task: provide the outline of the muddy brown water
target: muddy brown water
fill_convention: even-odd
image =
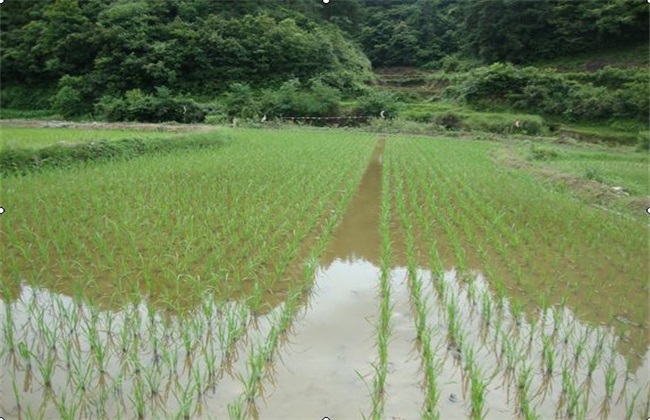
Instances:
[[[342,220],[336,229],[320,262],[314,289],[304,316],[297,322],[289,346],[282,350],[269,398],[258,406],[260,418],[280,418],[286,415],[296,418],[321,418],[327,416],[331,418],[358,417],[369,412],[369,391],[372,387],[373,376],[371,365],[376,358],[375,329],[377,313],[377,282],[380,276],[379,263],[381,240],[379,229],[384,140],[380,138],[357,190],[349,203]],[[416,393],[420,392],[415,381],[411,386]]]
[[[282,304],[259,318],[246,315],[240,320],[246,331],[228,359],[217,334],[227,326],[228,308],[207,301],[182,318],[166,317],[145,304],[131,305],[117,311],[102,311],[74,301],[67,296],[24,285],[16,302],[0,302],[0,363],[0,415],[11,418],[25,415],[27,408],[38,417],[58,417],[54,400],[67,392],[71,397],[79,385],[79,366],[66,366],[65,341],[74,341],[73,351],[82,365],[93,366],[93,349],[87,332],[94,328],[108,355],[105,375],[92,368],[82,417],[134,417],[133,397],[137,382],[159,380],[163,391],[147,398],[146,418],[180,413],[182,388],[189,388],[197,376],[211,375],[207,354],[214,356],[217,366],[204,394],[192,397],[192,418],[228,418],[228,405],[240,398],[244,388],[239,375],[247,376],[249,350],[267,336],[274,316],[282,309]],[[620,341],[612,327],[584,322],[568,308],[555,308],[518,319],[506,298],[500,308],[480,270],[461,276],[452,268],[436,279],[423,259],[418,258],[417,276],[422,280],[435,359],[439,362],[436,383],[441,394],[437,407],[442,418],[468,418],[472,400],[467,359],[470,348],[485,384],[485,414],[490,419],[519,417],[517,376],[525,364],[531,368],[529,398],[538,416],[567,418],[567,395],[563,388],[563,368],[570,373],[581,401],[587,401],[586,418],[625,418],[628,405],[637,392],[635,417],[642,416],[650,385],[648,352],[630,372],[626,355],[620,351]],[[354,196],[321,259],[310,297],[297,315],[289,335],[281,343],[277,357],[268,363],[253,418],[361,418],[370,414],[373,373],[372,364],[377,361],[376,332],[379,310],[380,249],[381,241],[379,229],[383,152],[386,140],[380,139]],[[391,333],[388,350],[389,358],[384,418],[421,419],[424,400],[423,378],[406,267],[403,232],[393,225],[390,281],[391,289]],[[457,305],[463,343],[461,350],[449,345],[449,305],[452,300]],[[52,380],[54,392],[46,390],[39,370],[43,360],[52,353],[58,357]],[[5,351],[10,315],[16,341],[31,349],[33,357]],[[141,343],[126,356],[119,349],[123,333],[139,337]],[[544,349],[551,341],[556,360],[550,374],[545,366]],[[605,377],[609,368],[616,372],[611,397],[606,397]],[[507,346],[518,348],[513,369],[508,368]],[[93,411],[100,398],[111,399],[104,412]],[[599,357],[591,375],[589,364],[594,354]],[[12,383],[17,385],[21,406],[16,403]],[[491,322],[486,322],[486,304],[492,311]],[[146,372],[135,377],[128,373],[134,370]],[[74,331],[63,330],[77,321]],[[415,244],[424,256],[425,245]],[[46,331],[59,331],[54,338]],[[55,350],[47,350],[54,339]],[[581,340],[585,349],[577,349]]]

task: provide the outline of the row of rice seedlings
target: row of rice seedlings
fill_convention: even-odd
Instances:
[[[389,168],[384,164],[381,181],[382,185],[380,219],[381,249],[380,294],[380,306],[377,330],[377,343],[378,361],[372,365],[375,373],[371,395],[371,418],[376,419],[383,418],[386,394],[386,378],[388,370],[388,342],[391,334],[390,321],[392,309],[390,303],[391,288],[390,284],[391,256],[390,215],[391,210],[390,199],[390,177]]]
[[[187,343],[190,342],[186,339],[185,338],[184,343],[186,343],[186,351],[189,356],[190,351],[188,350]],[[154,343],[154,352],[155,354],[155,349],[157,348]],[[155,339],[151,342],[155,343]],[[154,355],[154,360],[156,360],[155,356]],[[187,335],[184,335],[184,337],[187,337]],[[155,337],[155,336],[156,335],[152,336]],[[194,370],[197,371],[197,369]]]
[[[429,419],[436,419],[440,418],[438,407],[441,392],[438,382],[438,376],[441,369],[442,360],[435,360],[436,350],[432,341],[431,332],[431,327],[427,322],[428,310],[425,297],[423,295],[423,288],[422,279],[418,276],[415,258],[415,248],[414,229],[412,223],[412,216],[407,212],[406,205],[407,201],[404,192],[404,184],[400,165],[393,165],[391,159],[390,163],[396,174],[395,179],[395,200],[398,210],[399,217],[406,234],[407,260],[407,268],[411,301],[414,312],[414,319],[416,331],[424,373],[425,397],[424,405],[422,409],[422,417]],[[414,194],[409,194],[411,199],[415,198]]]
[[[498,292],[499,300],[499,308],[501,308],[501,303],[505,295],[505,287],[501,279],[497,274],[486,250],[494,248],[494,245],[485,245],[485,236],[491,236],[490,234],[482,235],[477,235],[473,227],[480,226],[487,231],[492,225],[492,221],[488,222],[476,218],[484,209],[478,209],[471,206],[463,195],[463,191],[467,190],[466,185],[462,182],[456,182],[447,175],[449,169],[439,165],[433,165],[433,174],[426,174],[425,179],[434,176],[447,186],[445,189],[451,191],[448,193],[449,198],[445,200],[441,200],[441,205],[448,207],[448,202],[455,205],[446,212],[455,215],[456,230],[457,229],[465,234],[465,243],[475,250],[482,264],[482,269],[495,285]],[[509,264],[512,259],[503,258]],[[489,327],[490,323],[486,322],[483,327]],[[498,216],[493,220],[498,222]],[[503,243],[497,242],[497,247]],[[419,154],[425,154],[423,150]],[[424,184],[422,188],[428,188]],[[431,194],[431,192],[427,192],[424,194]],[[483,329],[484,334],[487,329]],[[441,162],[443,166],[445,162]],[[497,335],[497,331],[493,329]]]
[[[443,276],[439,274],[436,280],[443,304],[446,308],[448,348],[451,354],[457,362],[461,360],[462,355],[471,350],[470,357],[473,353],[472,347],[465,338],[466,334],[464,333],[459,309],[455,292],[449,289]],[[485,400],[481,396],[485,393],[486,383],[480,379],[475,368],[472,372],[471,364],[465,366],[468,378],[473,378],[473,387],[474,393],[470,395],[474,404],[473,416],[479,416],[483,409],[477,407]],[[424,217],[421,207],[416,204],[415,197],[420,196],[432,197],[434,195],[429,191],[422,193],[417,192],[414,182],[410,181],[410,177],[404,177],[409,185],[410,195],[410,202],[413,203],[412,208],[414,212],[425,228],[425,232],[430,232],[430,218]],[[436,249],[436,240],[425,233],[430,244],[431,267],[441,267],[442,265]],[[468,283],[468,290],[473,290],[473,282]],[[420,165],[409,165],[409,168],[420,167]],[[471,299],[475,302],[473,292],[471,292]],[[440,272],[440,268],[436,269]]]
[[[456,175],[453,167],[449,166],[445,166],[451,161],[440,161],[441,165],[440,166],[443,172],[442,176],[444,176],[444,171],[449,170],[448,172],[454,173]],[[491,206],[487,206],[479,205],[476,202],[477,205],[470,207],[474,212],[466,212],[470,215],[478,213],[483,210]],[[474,190],[470,188],[465,188],[462,187],[457,190],[462,193],[465,192],[471,192]],[[471,180],[472,182],[464,182],[458,183],[463,186],[470,185],[476,181],[473,177]],[[463,154],[459,154],[454,155],[454,157],[458,156],[463,163],[469,159],[461,159],[467,155]],[[518,231],[523,234],[528,232],[528,230]],[[440,150],[445,148],[435,148],[436,153]],[[433,148],[428,148],[430,154]],[[466,171],[463,173],[467,174],[470,172]],[[461,200],[461,205],[465,200]],[[456,165],[457,161],[453,163]],[[424,145],[424,142],[420,143]],[[476,196],[476,194],[473,195]]]
[[[448,351],[456,363],[460,362],[463,358],[471,363],[464,363],[464,378],[472,385],[469,389],[470,409],[470,415],[474,418],[481,418],[484,414],[484,406],[486,398],[487,384],[479,370],[478,365],[473,364],[474,350],[462,326],[465,321],[462,320],[457,296],[458,291],[450,288],[443,275],[442,268],[442,262],[437,251],[436,239],[425,232],[431,232],[431,219],[425,215],[424,211],[430,211],[435,205],[430,198],[438,194],[428,190],[429,186],[423,183],[416,183],[412,179],[431,178],[420,173],[416,175],[404,177],[409,187],[412,209],[424,227],[425,235],[430,245],[430,264],[436,274],[435,279],[442,305],[445,309],[447,329]],[[472,304],[469,309],[473,314],[474,306],[478,303],[474,281],[470,276],[467,286],[468,296]],[[419,196],[427,197],[424,201],[424,207],[417,205],[415,198]],[[416,173],[426,165],[408,165],[409,168],[418,167],[412,171]],[[447,232],[451,232],[450,228]]]
[[[506,264],[519,276],[521,273],[517,271],[517,265],[512,258],[508,258],[507,249],[515,250],[528,261],[530,257],[526,247],[519,247],[522,242],[519,231],[507,226],[504,212],[492,206],[489,200],[481,199],[476,189],[471,187],[471,182],[467,181],[468,175],[461,171],[453,172],[453,178],[456,182],[455,187],[452,192],[456,197],[455,201],[462,210],[462,215],[458,218],[464,222],[468,218],[473,221],[473,225],[485,228],[487,238],[493,239],[498,236],[498,240],[493,240],[492,245],[499,253]],[[449,167],[444,164],[437,171],[438,175],[449,177]],[[469,243],[475,243],[474,239],[470,237]],[[480,207],[475,207],[478,202],[482,203]]]
[[[465,371],[467,372],[469,377],[470,397],[470,417],[473,419],[482,419],[486,416],[487,412],[485,409],[487,382],[482,378],[482,374],[475,359],[473,348],[465,343],[463,343],[463,363]]]
[[[517,381],[517,414],[527,420],[540,418],[531,404],[532,397],[530,388],[532,376],[532,367],[524,362],[523,362],[518,374]]]
[[[535,337],[535,331],[539,332],[539,338],[541,350],[541,370],[548,378],[556,365],[562,364],[558,360],[558,353],[559,349],[557,345],[558,338],[562,330],[568,332],[574,330],[572,323],[576,323],[573,317],[572,322],[564,323],[564,305],[565,299],[563,299],[559,307],[551,308],[548,299],[542,295],[538,301],[541,308],[541,314],[537,327],[535,323],[536,317],[532,317],[528,336],[529,348],[532,341]],[[586,395],[590,392],[590,388],[593,384],[591,379],[595,374],[597,366],[603,366],[598,360],[608,360],[602,353],[605,348],[609,354],[613,355],[614,343],[603,344],[604,330],[597,328],[595,342],[588,346],[584,346],[584,338],[578,341],[575,364],[579,359],[584,380],[582,390],[585,394],[585,404],[587,404]],[[585,348],[590,348],[590,355],[582,360],[579,356]],[[565,345],[571,338],[562,338]],[[602,394],[605,402],[607,394],[605,390]],[[549,381],[545,380],[546,385],[550,385]],[[605,370],[601,368],[604,376]],[[597,397],[592,391],[591,395]],[[570,350],[570,345],[565,347]],[[513,309],[518,308],[514,304]]]
[[[624,384],[616,384],[617,375],[615,366],[621,366],[621,357],[615,350],[614,341],[606,342],[606,332],[603,328],[593,329],[582,325],[574,318],[567,322],[561,323],[565,327],[557,327],[549,326],[548,331],[543,331],[543,320],[537,324],[540,331],[539,338],[535,340],[534,346],[539,348],[539,375],[534,376],[540,380],[535,395],[541,398],[540,404],[549,399],[555,402],[557,412],[567,417],[594,415],[597,408],[600,413],[609,413],[613,403],[620,406],[617,409],[619,413],[628,393]],[[519,352],[518,358],[522,361],[536,356],[528,350]],[[507,365],[512,367],[516,352],[508,351],[506,353]],[[557,382],[561,376],[561,386],[554,399],[552,382]],[[521,412],[530,412],[529,406],[520,400]],[[507,332],[503,332],[504,343],[513,342],[517,337],[508,338]],[[618,401],[612,401],[615,386],[620,390]],[[596,373],[599,369],[602,374],[602,380],[596,380]],[[553,311],[567,311],[563,308],[554,308]],[[531,341],[524,345],[530,349]],[[554,335],[561,337],[556,342]],[[559,315],[553,315],[555,319],[559,319]],[[534,324],[525,328],[535,328]],[[527,362],[522,369],[531,363]]]
[[[280,339],[287,334],[301,304],[301,298],[305,292],[304,287],[298,286],[288,292],[289,297],[285,302],[279,314],[271,316],[271,324],[263,344],[256,344],[251,348],[247,366],[247,375],[237,374],[244,387],[242,395],[228,404],[228,413],[231,419],[239,419],[248,416],[257,417],[256,399],[262,387],[262,382],[265,372],[272,376],[270,370],[274,362],[274,357],[277,352]],[[313,263],[323,251],[333,231],[354,191],[353,185],[357,184],[358,176],[349,178],[345,189],[346,192],[336,204],[329,217],[321,227],[319,239],[311,251],[309,256],[303,264],[304,269],[302,275],[305,283],[310,284],[313,280],[317,264]],[[294,260],[285,260],[281,270],[275,273],[280,278]],[[313,222],[316,223],[317,217],[312,217]]]

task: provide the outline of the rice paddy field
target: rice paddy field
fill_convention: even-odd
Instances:
[[[550,187],[523,169],[502,166],[491,156],[504,145],[497,142],[382,134],[330,129],[220,129],[209,133],[223,143],[219,147],[3,176],[0,193],[2,258],[0,297],[0,415],[5,418],[319,418],[427,419],[446,418],[586,418],[644,419],[650,415],[649,290],[650,226],[645,218],[624,218],[581,202],[571,194]],[[38,147],[67,140],[65,135],[24,143],[4,126],[1,141],[14,147]],[[639,176],[620,171],[645,192],[648,187]]]

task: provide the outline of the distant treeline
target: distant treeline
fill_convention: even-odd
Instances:
[[[172,0],[54,0],[9,1],[2,6],[2,62],[3,107],[28,108],[49,107],[48,98],[54,93],[67,102],[78,101],[79,107],[76,113],[89,113],[102,97],[119,97],[136,88],[150,94],[161,88],[196,96],[209,96],[225,91],[233,82],[243,82],[256,87],[275,86],[294,77],[304,81],[315,79],[335,88],[353,91],[372,77],[370,63],[360,48],[337,26],[318,17],[320,6],[314,1],[277,2],[264,1]],[[30,97],[19,90],[13,95],[4,88],[28,86],[39,93]]]
[[[521,64],[588,51],[608,46],[648,40],[649,9],[646,2],[632,0],[400,0],[366,0],[361,2],[365,13],[359,37],[369,58],[375,66],[418,65],[437,66],[440,60],[451,55],[479,58],[484,65],[499,61]],[[339,1],[346,5],[356,2]]]
[[[340,97],[366,97],[365,107],[384,109],[391,104],[390,98],[379,105],[366,86],[373,78],[371,66],[414,66],[460,68],[469,61],[472,67],[500,62],[523,64],[612,45],[648,41],[648,8],[645,2],[634,0],[332,0],[327,5],[318,0],[34,0],[5,2],[0,10],[1,108],[30,109],[52,108],[64,116],[99,115],[113,119],[198,121],[207,111],[196,106],[221,96],[228,105],[226,113],[286,115],[312,113],[319,116],[334,113]],[[550,102],[539,98],[550,98],[557,90],[537,92],[534,100],[550,110]],[[635,104],[634,109],[619,111],[627,117],[645,110]],[[531,108],[537,105],[530,101],[518,108]],[[470,100],[472,92],[457,92]],[[602,97],[602,91],[588,94]]]

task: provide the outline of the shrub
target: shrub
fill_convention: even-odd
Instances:
[[[555,158],[559,156],[559,153],[556,149],[546,148],[534,145],[531,145],[528,156],[529,160],[536,160],[547,161]]]
[[[226,114],[231,117],[237,117],[247,119],[256,119],[259,117],[261,110],[261,105],[251,87],[245,83],[234,83],[229,86],[228,92],[225,93],[223,97],[223,102]]]
[[[451,112],[440,114],[434,117],[433,120],[435,123],[449,130],[456,130],[462,128],[462,121],[461,117],[456,114]]]
[[[462,128],[469,130],[473,130],[504,134],[512,134],[541,135],[546,133],[543,119],[535,115],[520,115],[505,113],[479,113],[473,112],[463,114]],[[518,127],[515,121],[519,122]]]
[[[384,111],[384,116],[387,118],[393,118],[397,116],[398,105],[396,96],[394,94],[387,92],[374,90],[370,90],[358,99],[358,103],[356,107],[355,112],[362,115],[380,116],[381,111]]]
[[[451,54],[453,55],[448,55],[443,58],[437,63],[440,68],[446,72],[463,72],[468,71],[474,68],[481,66],[481,61],[477,59],[474,59],[460,56],[459,54]]]
[[[567,99],[567,106],[564,112],[564,116],[574,120],[592,120],[610,117],[616,113],[616,104],[613,97],[606,88],[600,87],[595,87],[592,85],[583,85],[575,89],[571,89]]]
[[[548,115],[560,115],[572,120],[595,120],[613,117],[634,118],[640,121],[647,121],[647,116],[650,111],[650,99],[648,93],[650,79],[639,72],[614,69],[604,69],[595,76],[582,74],[561,74],[551,70],[532,67],[517,67],[510,64],[496,63],[488,66],[475,69],[458,78],[456,86],[449,86],[444,92],[445,96],[464,101],[480,108],[493,108],[498,105],[519,110],[538,112]]]
[[[636,147],[637,151],[649,151],[650,149],[650,131],[642,131],[638,133],[637,138],[637,145]]]
[[[609,66],[594,72],[567,73],[565,75],[568,79],[575,80],[583,84],[592,84],[596,86],[601,86],[610,89],[624,89],[630,83],[648,83],[648,71],[641,68],[617,68]]]
[[[44,110],[51,108],[51,98],[55,92],[55,88],[50,86],[46,87],[5,86],[3,85],[0,91],[0,103],[2,107],[6,109],[29,110]]]
[[[205,114],[204,122],[208,124],[223,124],[228,122],[229,118],[226,111],[225,105],[221,102],[215,101],[199,104],[201,111]]]
[[[264,92],[262,101],[263,105],[264,113],[268,117],[277,117],[330,116],[336,115],[339,111],[340,93],[338,89],[328,86],[319,79],[311,79],[307,85],[301,83],[299,79],[295,78],[282,84],[278,90],[268,90]]]
[[[430,134],[439,131],[432,125],[405,119],[400,117],[390,119],[372,118],[368,120],[367,129],[374,132],[406,133],[417,134]]]
[[[79,76],[74,77],[65,75],[59,80],[57,93],[51,99],[51,105],[52,109],[64,117],[69,118],[88,114],[93,111],[94,93],[93,87],[86,78]]]
[[[205,115],[201,108],[192,100],[172,96],[171,92],[165,87],[156,88],[156,94],[147,94],[139,89],[128,91],[123,97],[105,96],[100,99],[96,106],[97,111],[111,121],[167,122],[172,121],[187,123],[199,122],[203,121]]]
[[[597,168],[591,167],[586,167],[584,173],[584,177],[587,179],[596,181],[601,183],[605,183],[605,179],[601,171]]]

